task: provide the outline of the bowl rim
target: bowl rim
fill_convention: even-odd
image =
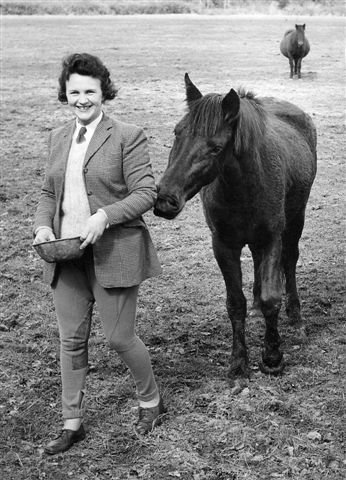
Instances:
[[[77,237],[71,237],[56,239],[54,240],[37,243],[33,243],[32,245],[33,247],[40,246],[46,244],[51,244],[60,242],[68,240],[75,240],[79,239],[81,243],[80,236],[75,236]]]

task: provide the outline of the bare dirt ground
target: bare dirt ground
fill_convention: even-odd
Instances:
[[[1,231],[0,404],[0,475],[3,480],[82,480],[131,479],[154,480],[261,480],[280,479],[311,480],[341,480],[346,478],[345,397],[345,358],[346,334],[344,314],[344,211],[345,108],[344,20],[339,18],[179,16],[127,17],[3,17],[3,53],[1,197]],[[247,334],[252,372],[248,388],[233,396],[227,377],[232,332],[225,308],[224,284],[211,250],[209,231],[205,225],[199,198],[193,198],[179,217],[171,222],[154,217],[150,211],[146,217],[163,265],[163,275],[142,285],[138,313],[138,332],[150,349],[154,366],[169,411],[165,423],[142,441],[133,434],[132,425],[137,413],[133,382],[125,368],[105,344],[96,311],[90,346],[90,369],[88,384],[87,440],[61,456],[46,457],[41,446],[60,426],[60,389],[58,337],[50,291],[41,281],[41,261],[31,249],[33,216],[44,172],[47,132],[70,116],[55,98],[61,58],[72,51],[86,51],[99,55],[109,67],[120,89],[118,99],[108,104],[107,113],[143,126],[148,136],[154,170],[158,179],[164,171],[175,125],[184,110],[183,76],[186,71],[202,92],[224,92],[242,85],[261,96],[273,95],[296,103],[311,115],[318,129],[318,173],[308,206],[306,225],[301,242],[298,281],[309,338],[308,344],[297,345],[283,312],[280,328],[287,365],[284,375],[274,378],[259,373],[258,366],[264,323],[258,318],[247,319]],[[288,60],[279,54],[279,43],[285,29],[304,22],[312,50],[303,62],[301,80],[289,79]],[[247,251],[243,250],[244,291],[251,302],[252,265]]]

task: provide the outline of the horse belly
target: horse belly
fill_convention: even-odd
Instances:
[[[307,54],[308,54],[310,50],[310,46],[308,41],[306,38],[305,44],[303,50],[303,57],[307,56]]]
[[[216,237],[231,248],[241,248],[249,244],[254,244],[262,246],[268,244],[273,237],[278,231],[282,231],[285,223],[284,218],[284,197],[279,201],[272,201],[270,207],[270,214],[268,218],[263,218],[263,208],[265,204],[268,209],[268,199],[259,198],[255,201],[226,201],[225,196],[209,186],[203,188],[200,193],[206,222],[213,236]]]
[[[289,54],[288,56],[287,39],[284,38],[281,42],[280,45],[280,50],[283,55],[288,58]]]

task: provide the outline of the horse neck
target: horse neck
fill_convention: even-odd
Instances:
[[[247,196],[255,197],[260,190],[261,180],[263,177],[263,169],[261,161],[261,152],[258,148],[237,154],[234,152],[234,148],[231,143],[226,150],[218,174],[214,183],[214,188],[221,194],[221,198],[228,198],[230,202],[239,201],[243,201]]]

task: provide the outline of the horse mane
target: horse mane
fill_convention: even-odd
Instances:
[[[236,154],[244,153],[250,149],[252,150],[261,142],[265,129],[265,112],[261,100],[257,98],[252,92],[247,91],[242,87],[238,89],[238,94],[240,98],[240,108],[239,113],[235,120],[233,128],[234,150]],[[216,135],[219,130],[231,127],[225,120],[222,108],[222,101],[225,95],[210,93],[192,102],[189,102],[189,118],[191,122],[190,127],[193,134],[197,134],[206,137],[212,137]]]

